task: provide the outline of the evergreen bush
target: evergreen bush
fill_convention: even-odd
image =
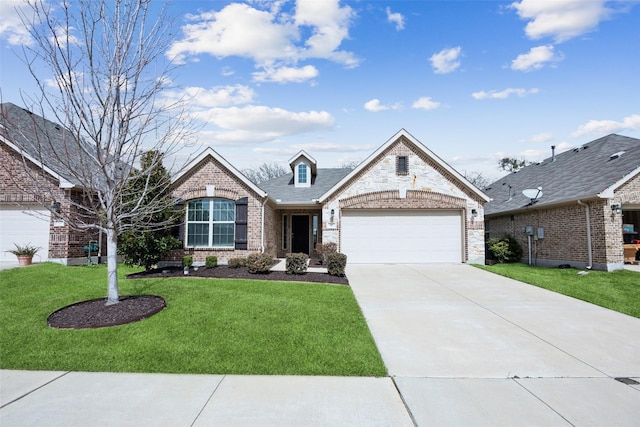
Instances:
[[[303,253],[293,253],[287,255],[286,260],[286,270],[287,274],[292,274],[301,275],[307,273],[307,265],[309,257]]]
[[[269,271],[273,264],[273,259],[270,255],[263,253],[255,253],[249,255],[246,260],[246,265],[249,273],[256,274],[263,274]]]
[[[328,259],[327,268],[330,275],[342,277],[345,276],[345,272],[347,261],[347,255],[340,253],[335,253],[329,254]]]
[[[206,256],[205,259],[205,266],[208,268],[213,268],[217,266],[218,262],[218,260],[216,256]]]

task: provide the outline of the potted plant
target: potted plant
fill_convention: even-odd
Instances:
[[[40,249],[39,247],[31,246],[29,243],[25,245],[20,245],[14,242],[15,249],[7,251],[17,256],[19,263],[19,265],[23,266],[27,265],[31,265],[33,257]]]

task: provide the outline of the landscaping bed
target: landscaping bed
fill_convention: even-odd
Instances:
[[[327,283],[344,285],[348,285],[348,281],[347,277],[332,276],[327,273],[308,272],[301,275],[294,275],[281,271],[273,271],[263,274],[257,274],[249,273],[246,267],[232,268],[225,265],[221,265],[212,268],[200,267],[197,270],[193,267],[189,269],[189,274],[185,275],[182,267],[169,267],[131,274],[126,277],[130,279],[143,278],[179,277],[184,278],[190,277],[209,278],[232,279],[274,280],[279,281],[314,282],[317,283]]]

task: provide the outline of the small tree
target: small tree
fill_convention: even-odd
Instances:
[[[146,224],[146,228],[130,227],[118,237],[119,243],[118,252],[126,264],[143,266],[147,270],[157,263],[171,250],[179,248],[181,244],[180,240],[171,235],[170,227],[177,224],[181,217],[180,212],[174,211],[171,197],[168,191],[171,180],[170,175],[162,163],[162,154],[156,151],[149,151],[142,156],[140,170],[132,171],[126,194],[130,196],[130,201],[123,201],[123,205],[135,209],[139,202],[145,205],[143,210],[147,218],[136,218]],[[127,223],[133,222],[129,219]]]
[[[519,159],[506,157],[499,160],[498,164],[500,169],[509,172],[509,173],[516,172],[527,165],[527,161],[523,159]]]

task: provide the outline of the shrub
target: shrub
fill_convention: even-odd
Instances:
[[[306,254],[302,253],[295,253],[291,254],[288,254],[286,258],[286,270],[287,274],[294,274],[301,275],[307,273],[307,263],[309,258]]]
[[[208,268],[213,268],[217,266],[218,262],[217,257],[215,256],[206,256],[205,259],[205,266]]]
[[[505,263],[520,262],[522,255],[522,249],[520,245],[514,237],[510,235],[506,235],[500,238],[490,238],[487,243],[488,249],[491,255],[500,263]]]
[[[328,258],[327,268],[330,275],[343,277],[345,276],[345,272],[347,261],[347,257],[345,254],[336,252],[329,255]]]
[[[337,244],[333,242],[329,242],[327,243],[323,243],[320,248],[319,252],[321,256],[322,263],[325,265],[328,265],[329,255],[337,253]]]
[[[189,255],[188,256],[184,256],[182,259],[182,266],[185,267],[191,267],[193,264],[193,256]]]
[[[238,268],[246,266],[246,259],[244,258],[232,258],[228,260],[228,267],[231,268]]]
[[[256,274],[263,274],[269,271],[273,264],[273,260],[271,256],[267,254],[263,253],[255,253],[249,255],[246,260],[246,265],[249,273]]]

